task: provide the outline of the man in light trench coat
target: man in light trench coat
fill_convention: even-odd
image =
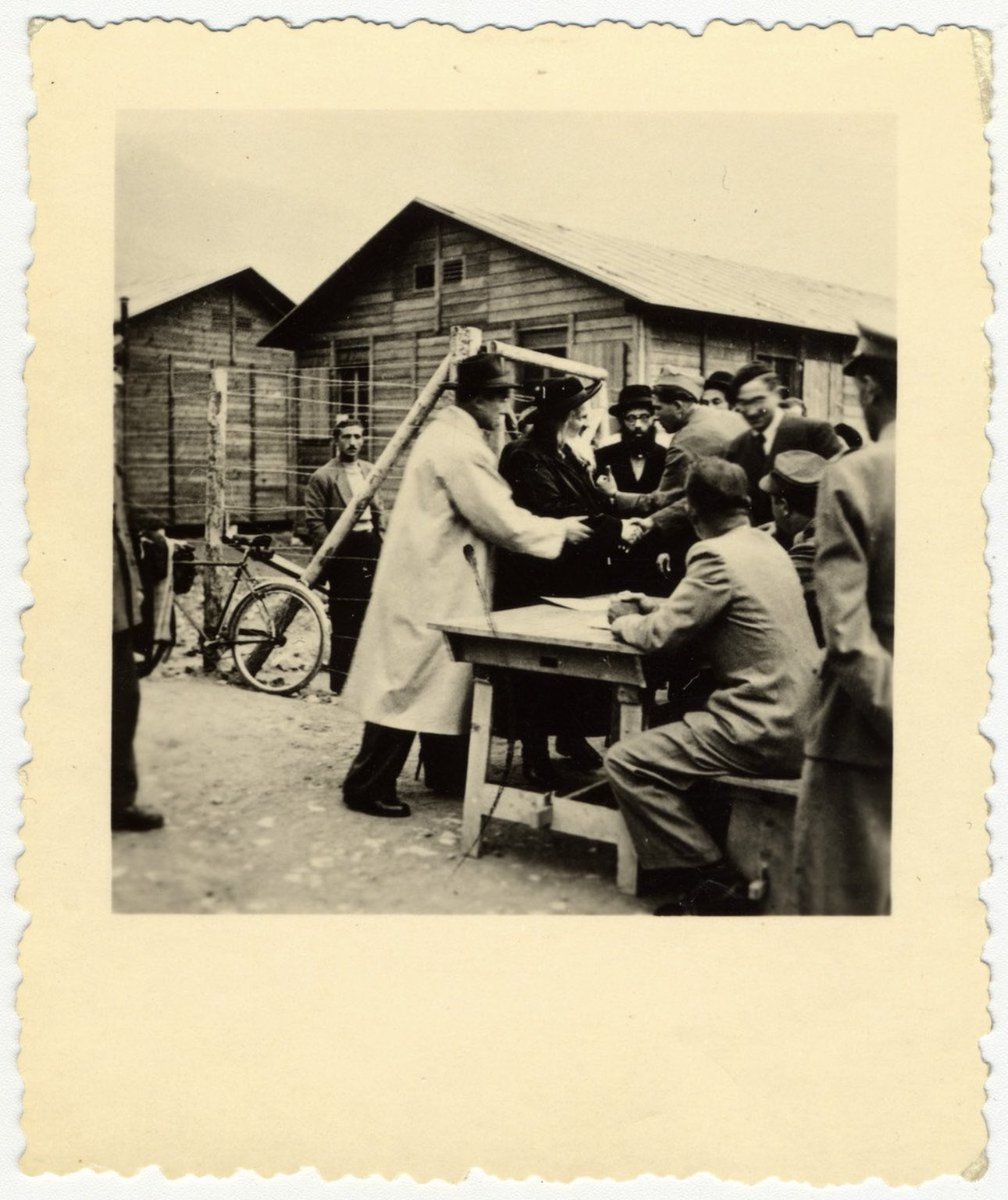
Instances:
[[[345,704],[365,718],[362,743],[343,783],[344,804],[352,810],[382,817],[408,817],[411,809],[396,796],[396,781],[419,731],[429,785],[438,786],[430,771],[451,756],[447,739],[458,739],[469,723],[472,688],[471,665],[454,662],[441,632],[430,627],[430,622],[484,618],[484,601],[465,551],[469,546],[486,595],[492,594],[491,545],[542,558],[557,558],[565,542],[579,543],[591,535],[581,518],[539,518],[515,505],[483,432],[498,428],[516,382],[509,363],[498,355],[479,354],[459,363],[455,405],[438,410],[419,436],[407,464],[376,573],[371,600],[343,694]]]

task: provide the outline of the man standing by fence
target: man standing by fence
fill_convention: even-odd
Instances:
[[[330,662],[330,688],[336,694],[342,690],[367,608],[385,524],[385,513],[380,497],[376,493],[356,524],[326,564],[326,579],[329,591],[329,613],[332,632]],[[359,458],[365,434],[363,422],[351,416],[333,429],[334,457],[310,476],[305,493],[305,515],[307,531],[313,550],[318,551],[326,535],[364,487],[371,464]]]

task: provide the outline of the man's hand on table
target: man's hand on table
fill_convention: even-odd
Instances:
[[[610,601],[607,612],[608,620],[611,626],[619,617],[633,615],[643,615],[653,611],[661,604],[661,599],[656,597],[650,597],[640,593],[627,592],[618,594]]]

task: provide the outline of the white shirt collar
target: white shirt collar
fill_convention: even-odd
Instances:
[[[775,411],[770,424],[762,431],[764,438],[764,447],[767,454],[771,451],[780,425],[786,414],[785,410],[778,407]]]

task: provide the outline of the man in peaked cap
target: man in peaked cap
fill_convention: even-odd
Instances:
[[[887,914],[890,910],[890,868],[893,710],[892,695],[895,551],[895,432],[897,381],[897,341],[893,332],[859,323],[859,340],[844,373],[854,378],[871,444],[828,465],[820,485],[816,513],[816,587],[826,648],[814,718],[806,746],[806,756],[795,820],[795,864],[800,912],[819,914]]]
[[[509,362],[499,355],[480,354],[459,362],[455,404],[439,409],[418,436],[407,463],[374,579],[373,591],[343,695],[344,704],[365,719],[362,743],[343,783],[344,804],[352,810],[378,817],[408,817],[411,809],[397,798],[396,783],[418,731],[428,786],[441,791],[456,791],[463,775],[472,685],[471,666],[455,661],[434,621],[485,620],[485,605],[492,589],[491,545],[538,557],[556,559],[565,543],[587,539],[591,532],[577,515],[561,519],[537,517],[514,503],[485,435],[499,428],[516,382]]]
[[[824,645],[814,583],[815,531],[814,517],[819,485],[827,464],[823,457],[810,451],[783,451],[776,459],[769,473],[760,480],[759,486],[770,498],[776,538],[788,552],[801,583],[810,620],[819,646]]]
[[[656,915],[716,913],[745,915],[753,910],[746,882],[692,810],[701,801],[694,787],[702,778],[730,774],[783,776],[798,773],[818,654],[797,579],[784,551],[772,537],[750,526],[748,484],[742,469],[719,458],[702,458],[689,469],[685,502],[699,539],[689,552],[685,577],[668,599],[614,600],[608,609],[613,634],[620,640],[649,653],[685,656],[697,648],[711,665],[713,689],[702,710],[686,712],[681,719],[620,740],[608,752],[605,769],[636,848],[641,869],[676,877],[678,898],[659,908]]]

